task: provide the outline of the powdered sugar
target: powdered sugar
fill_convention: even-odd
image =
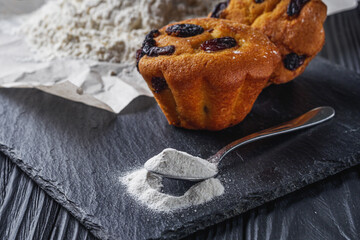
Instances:
[[[147,161],[144,166],[147,170],[155,172],[163,175],[167,175],[183,177],[190,178],[204,178],[204,179],[212,177],[217,174],[217,167],[216,165],[198,157],[195,157],[187,153],[173,149],[167,148],[157,155]]]
[[[22,27],[22,31],[26,33],[30,44],[43,57],[53,58],[54,57],[65,57],[82,58],[112,62],[130,62],[134,61],[135,51],[139,48],[146,33],[152,29],[161,27],[175,20],[180,20],[196,16],[205,16],[211,9],[213,1],[209,0],[156,0],[152,1],[144,0],[61,0],[57,1],[49,1],[38,11],[34,12],[30,18]]]

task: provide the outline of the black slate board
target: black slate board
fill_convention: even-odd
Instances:
[[[194,231],[216,223],[338,172],[360,162],[360,115],[359,102],[360,98],[359,75],[336,67],[319,58],[313,62],[304,75],[295,81],[285,85],[269,87],[262,93],[253,110],[243,123],[221,132],[189,131],[168,126],[165,119],[153,99],[141,97],[133,101],[121,114],[117,115],[52,96],[35,90],[0,89],[0,122],[3,129],[0,133],[1,150],[26,172],[53,197],[70,211],[98,237],[106,239],[135,239],[185,236]],[[119,176],[125,172],[140,166],[150,157],[167,147],[172,147],[205,158],[216,152],[222,146],[245,135],[290,119],[310,109],[322,105],[332,105],[337,111],[336,118],[320,126],[297,133],[281,136],[248,145],[229,155],[222,165],[220,179],[226,187],[226,194],[207,204],[169,214],[154,213],[135,202],[132,198],[126,195],[124,187],[118,181]]]

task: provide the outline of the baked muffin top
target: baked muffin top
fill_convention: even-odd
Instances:
[[[231,19],[242,23],[247,25],[251,25],[258,17],[265,13],[273,11],[274,9],[282,0],[230,0],[218,4],[214,10],[209,16],[214,18]]]
[[[236,69],[235,73],[249,74],[255,77],[269,77],[280,60],[280,56],[276,47],[265,35],[243,24],[221,19],[205,18],[192,19],[170,24],[157,31],[157,29],[149,33],[144,42],[142,49],[138,51],[137,57],[140,62],[139,70],[142,72],[142,68],[152,65],[154,69],[158,69],[153,65],[161,65],[164,71],[178,67],[186,68],[191,64],[191,71],[201,74],[204,70],[209,71],[209,66],[216,64],[213,69],[217,69],[222,67]]]

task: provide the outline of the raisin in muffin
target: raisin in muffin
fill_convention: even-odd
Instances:
[[[267,35],[272,42],[278,47],[282,56],[282,64],[278,66],[274,74],[270,80],[274,83],[284,83],[292,80],[303,72],[309,63],[323,47],[325,40],[325,35],[323,25],[326,18],[327,6],[320,0],[232,0],[218,4],[210,16],[214,18],[220,18],[235,21],[249,25]]]
[[[275,45],[263,34],[245,25],[230,21],[208,18],[192,19],[168,25],[161,29],[151,31],[146,37],[142,48],[137,51],[138,69],[152,91],[157,101],[168,120],[170,124],[190,129],[220,130],[236,124],[243,120],[250,111],[256,99],[262,90],[267,84],[270,77],[281,58]]]

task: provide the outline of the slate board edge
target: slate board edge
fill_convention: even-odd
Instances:
[[[198,221],[196,227],[192,222],[179,228],[175,228],[170,231],[162,233],[162,237],[158,239],[178,239],[189,235],[197,231],[224,221],[249,210],[298,190],[310,184],[314,183],[341,172],[349,168],[360,164],[360,150],[353,155],[345,157],[341,160],[333,161],[328,167],[308,178],[304,177],[303,181],[292,182],[285,188],[272,189],[266,192],[260,194],[265,197],[261,199],[257,199],[257,196],[249,197],[234,207],[234,210],[224,213],[219,213],[215,216],[205,216]],[[60,191],[55,185],[51,184],[51,180],[44,179],[36,174],[37,170],[24,163],[24,161],[17,157],[13,149],[0,143],[0,151],[13,162],[42,188],[52,198],[66,209],[88,229],[95,236],[101,239],[111,239],[111,237],[100,225],[96,223],[96,217],[85,213],[79,208],[66,198],[65,194]],[[211,218],[211,222],[207,220]]]
[[[25,163],[22,159],[18,158],[14,149],[5,145],[0,142],[0,152],[10,159],[10,161],[17,165],[22,171],[26,174],[42,189],[52,198],[68,211],[72,215],[78,220],[96,237],[102,239],[110,239],[109,235],[96,221],[96,217],[92,215],[87,214],[78,207],[71,200],[67,199],[66,195],[62,192],[54,185],[52,184],[52,180],[46,179],[36,174],[38,171],[31,166]]]

